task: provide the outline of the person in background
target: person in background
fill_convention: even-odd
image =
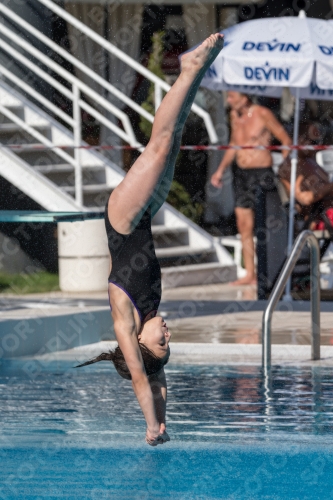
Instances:
[[[235,161],[233,185],[235,197],[235,210],[237,227],[241,237],[243,252],[244,264],[247,274],[242,278],[234,282],[235,286],[256,283],[256,275],[254,263],[254,245],[253,240],[255,200],[256,189],[258,184],[268,189],[272,189],[274,185],[274,173],[272,169],[272,157],[269,150],[248,149],[238,150],[229,149],[225,154],[218,168],[211,178],[211,184],[217,188],[222,188],[222,178],[225,170]],[[292,142],[288,134],[270,110],[262,106],[254,104],[248,95],[230,90],[227,94],[227,101],[230,107],[231,136],[229,146],[269,146],[273,135],[283,145],[289,146]],[[283,151],[284,158],[288,155],[288,151]]]
[[[315,214],[319,214],[325,212],[333,227],[333,183],[329,182],[329,177],[327,173],[324,169],[320,167],[316,161],[316,151],[310,150],[299,150],[296,175],[295,191],[296,207],[302,218],[306,220],[311,216]],[[299,145],[312,145],[317,143],[320,135],[317,125],[308,122],[300,124]],[[290,194],[291,161],[289,157],[279,166],[279,177],[289,196]],[[310,225],[310,229],[323,229],[315,221]]]

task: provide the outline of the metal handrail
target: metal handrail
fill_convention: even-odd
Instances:
[[[108,128],[132,146],[137,147],[142,151],[143,147],[137,141],[128,115],[115,106],[84,83],[35,47],[29,44],[25,40],[2,24],[0,24],[0,34],[6,37],[23,50],[20,52],[1,38],[1,48],[14,59],[18,61],[73,102],[73,118],[64,119],[73,128],[73,146],[82,146],[81,127],[81,117],[80,108],[85,109]],[[81,153],[79,149],[75,149],[74,158],[56,147],[52,151],[74,166],[75,178],[75,200],[78,206],[82,208],[83,204],[83,191]],[[54,112],[54,105],[45,98],[36,96],[37,92],[21,79],[17,78],[9,69],[0,66],[0,73],[38,100],[51,111]],[[1,112],[34,137],[41,143],[47,146],[55,146],[52,142],[1,105]],[[104,116],[81,99],[81,92],[90,97],[96,103],[119,119],[123,125],[123,129]],[[71,85],[72,90],[68,89],[40,67],[25,56],[23,51],[31,55],[66,80]],[[54,113],[62,118],[61,113]]]
[[[312,231],[306,230],[297,237],[289,257],[285,263],[278,280],[274,287],[263,315],[262,326],[262,365],[265,371],[271,367],[271,325],[272,315],[278,302],[280,299],[287,282],[294,268],[304,246],[307,242],[310,247],[311,256],[310,273],[311,289],[310,289],[312,326],[311,347],[311,355],[313,360],[320,360],[320,275],[319,270],[320,254],[318,242]]]
[[[162,96],[162,89],[166,92],[170,91],[171,86],[166,82],[122,51],[94,31],[83,23],[50,0],[37,0],[42,4],[51,10],[94,41],[106,50],[121,60],[126,64],[146,78],[155,85],[155,95],[157,98],[155,104],[155,109],[158,109]],[[202,118],[205,124],[210,141],[213,144],[218,142],[218,137],[210,115],[208,112],[196,104],[192,104],[191,110],[200,117]]]
[[[17,45],[54,71],[73,85],[75,85],[83,92],[108,111],[116,116],[122,123],[125,131],[128,137],[128,141],[131,145],[135,146],[139,145],[136,139],[129,119],[127,115],[88,86],[57,63],[53,61],[39,50],[31,45],[27,44],[25,40],[19,37],[4,26],[0,26],[0,33],[3,33]],[[13,57],[32,70],[42,78],[60,91],[64,95],[73,100],[73,94],[67,88],[62,85],[31,61],[1,39],[1,47]]]
[[[0,12],[3,12],[5,15],[42,42],[85,74],[106,89],[106,90],[114,95],[125,104],[152,123],[154,119],[154,116],[115,87],[72,55],[34,27],[4,5],[0,3]],[[1,31],[1,25],[0,27],[0,33]]]
[[[171,88],[166,82],[106,40],[66,11],[49,0],[37,0],[41,3],[46,6],[69,23],[84,33],[101,46],[120,59],[155,85],[155,110],[157,110],[162,100],[162,89],[166,92]],[[77,59],[19,17],[7,7],[0,3],[0,10],[14,21],[52,49],[106,89],[138,113],[149,121],[153,123],[153,116],[132,100]],[[193,104],[191,110],[196,114],[202,118],[205,124],[209,138],[212,143],[217,143],[218,139],[216,131],[209,113],[196,104]]]
[[[68,114],[64,112],[58,107],[53,104],[39,93],[27,84],[21,79],[12,73],[2,66],[0,68],[0,76],[5,76],[5,78],[9,80],[19,87],[25,92],[35,99],[35,100],[40,102],[44,107],[49,109],[53,114],[58,116],[62,120],[72,127],[74,126],[74,121]]]
[[[81,116],[80,109],[85,109],[101,123],[131,145],[138,147],[141,152],[143,148],[137,141],[131,124],[128,115],[97,93],[75,76],[67,71],[48,56],[29,43],[21,36],[1,23],[0,28],[0,34],[13,42],[10,46],[4,39],[0,40],[2,49],[14,59],[27,67],[37,75],[73,102],[73,117],[69,117],[50,102],[29,85],[20,79],[7,68],[0,67],[0,73],[38,101],[48,109],[72,127],[74,136],[74,146],[81,146]],[[149,121],[153,122],[154,117],[131,99],[58,45],[19,16],[6,6],[0,3],[0,12],[13,21],[72,64],[89,77]],[[42,4],[67,21],[112,54],[120,59],[153,83],[155,87],[155,110],[159,106],[163,96],[163,92],[170,90],[170,85],[100,36],[81,22],[50,0],[37,0]],[[74,164],[75,172],[75,200],[80,207],[83,203],[82,180],[82,168],[80,160],[81,154],[79,150],[75,150],[74,158],[68,159],[69,163]],[[210,115],[197,105],[193,105],[192,110],[203,119],[209,136],[212,143],[216,143],[218,139]],[[88,96],[102,108],[116,117],[121,121],[123,129],[81,99],[81,92]],[[30,59],[24,56],[25,51],[70,83],[71,89],[64,86]],[[14,48],[13,44],[21,48],[20,52]],[[56,148],[55,153],[61,154]],[[44,138],[40,141],[45,144]]]

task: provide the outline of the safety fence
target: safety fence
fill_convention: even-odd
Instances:
[[[284,145],[184,145],[179,148],[182,150],[215,151],[234,150],[258,150],[281,151],[305,150],[318,151],[333,151],[333,145],[292,145],[288,146]],[[30,149],[33,150],[66,149],[104,150],[137,150],[142,148],[142,146],[120,145],[82,145],[78,146],[74,145],[61,145],[47,146],[43,144],[0,144],[0,148],[9,148],[15,150],[25,149],[25,151]]]

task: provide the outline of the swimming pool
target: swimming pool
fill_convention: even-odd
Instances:
[[[271,388],[264,386],[258,366],[186,366],[167,365],[167,376],[169,385],[168,428],[172,441],[162,447],[150,448],[144,442],[145,427],[141,411],[133,397],[130,383],[120,378],[107,362],[77,370],[72,369],[74,362],[53,362],[6,360],[0,366],[0,410],[1,414],[0,473],[0,499],[93,499],[159,500],[172,498],[178,500],[235,499],[333,499],[333,411],[333,384],[330,367],[274,367]]]

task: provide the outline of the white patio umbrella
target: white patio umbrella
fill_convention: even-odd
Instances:
[[[328,21],[306,17],[302,10],[299,17],[282,17],[251,20],[234,26],[224,31],[225,41],[224,48],[206,73],[202,82],[202,86],[214,90],[236,90],[247,93],[277,97],[281,96],[283,87],[289,87],[296,98],[295,105],[293,139],[293,144],[298,145],[299,105],[299,98],[324,99],[333,100],[333,21]],[[288,255],[291,250],[293,242],[293,219],[295,200],[294,196],[297,164],[297,151],[292,152],[291,183],[288,241]],[[290,281],[285,294],[290,297]]]

